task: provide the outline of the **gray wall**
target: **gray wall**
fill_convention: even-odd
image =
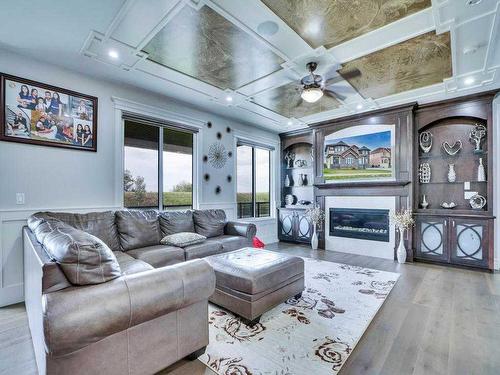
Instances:
[[[214,126],[211,130],[205,129],[201,140],[204,153],[216,139],[217,131],[224,132],[223,142],[227,149],[234,149],[236,135],[253,137],[273,143],[279,143],[279,137],[275,134],[195,109],[162,96],[128,86],[95,79],[5,51],[0,50],[0,71],[6,73],[73,90],[98,97],[98,149],[97,153],[61,149],[0,141],[0,306],[22,300],[22,267],[21,228],[30,214],[39,210],[58,210],[81,211],[118,208],[120,204],[121,181],[116,178],[114,171],[121,166],[121,161],[117,160],[117,149],[122,147],[121,140],[116,140],[114,105],[110,97],[115,96],[182,114],[203,121],[211,121]],[[216,195],[214,191],[218,179],[214,178],[210,184],[202,183],[199,206],[203,208],[223,208],[232,219],[235,214],[235,177],[232,184],[224,183],[221,194]],[[276,223],[273,219],[259,222],[259,234],[268,243],[276,240]],[[217,176],[235,175],[235,160],[233,156],[222,170],[217,171]],[[15,198],[18,192],[25,193],[25,205],[16,205]],[[234,130],[229,136],[225,132],[228,125]],[[202,173],[209,167],[203,166]]]

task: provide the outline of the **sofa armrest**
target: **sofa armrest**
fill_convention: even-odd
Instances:
[[[211,266],[204,260],[198,259],[192,261],[125,276],[105,283],[95,285],[69,288],[44,295],[44,334],[47,351],[54,356],[58,356],[73,352],[113,334],[200,301],[205,300],[214,293],[215,285],[215,275]]]
[[[231,221],[226,223],[225,230],[225,234],[245,237],[251,241],[256,234],[257,230],[255,224],[251,223]]]

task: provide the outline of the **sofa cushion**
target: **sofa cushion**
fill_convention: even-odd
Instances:
[[[161,244],[179,247],[184,247],[204,242],[207,238],[197,233],[183,232],[179,232],[181,233],[177,233],[165,236],[160,242]]]
[[[123,275],[128,275],[132,274],[146,271],[154,269],[154,267],[147,263],[141,260],[135,258],[121,251],[114,251],[114,253],[120,266]]]
[[[117,229],[115,223],[115,213],[112,211],[105,211],[103,212],[93,212],[82,214],[77,213],[55,212],[44,212],[48,217],[52,217],[70,225],[75,228],[91,234],[102,240],[108,247],[114,251],[116,250],[120,250],[120,246]]]
[[[216,241],[221,243],[224,251],[231,251],[240,249],[245,247],[248,246],[248,241],[246,237],[227,235],[224,235],[220,236],[211,238],[211,240]]]
[[[218,209],[212,210],[196,210],[193,212],[193,216],[195,227],[195,231],[200,234],[205,236],[208,238],[213,237],[220,236],[224,234],[224,228],[227,222],[226,217],[224,210]]]
[[[153,246],[145,247],[131,250],[125,253],[135,258],[143,261],[149,264],[155,268],[157,268],[182,262],[185,260],[184,251],[183,249],[177,247],[161,245],[157,245]]]
[[[159,219],[162,237],[173,234],[181,232],[195,232],[193,217],[193,212],[190,210],[186,211],[165,211],[160,213]]]
[[[116,221],[121,247],[125,251],[148,246],[158,245],[160,241],[160,232],[158,216],[158,211],[154,210],[125,210],[121,211],[115,211]]]
[[[221,242],[215,241],[212,239],[208,239],[202,243],[188,246],[184,248],[185,255],[185,259],[188,260],[205,257],[211,255],[218,254],[224,252],[223,247]]]
[[[41,213],[32,215],[28,220],[28,225],[37,239],[43,246],[51,258],[55,260],[60,266],[67,279],[73,284],[80,285],[99,284],[121,276],[121,270],[118,262],[115,256],[109,247],[100,239],[88,233],[75,228],[61,221]]]

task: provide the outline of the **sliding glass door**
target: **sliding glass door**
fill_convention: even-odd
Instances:
[[[193,205],[193,133],[169,127],[157,126],[126,120],[124,132],[124,175],[123,179],[124,193],[124,207],[131,208],[156,208],[162,210],[191,209]]]

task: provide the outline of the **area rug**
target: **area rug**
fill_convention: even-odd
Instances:
[[[233,314],[215,305],[209,305],[209,321],[210,343],[205,354],[199,358],[207,366],[219,375],[248,375],[337,374],[397,281],[399,274],[342,264],[305,258],[305,280],[306,288],[299,300],[293,298],[265,313],[261,318],[260,323],[250,328],[245,325]]]

